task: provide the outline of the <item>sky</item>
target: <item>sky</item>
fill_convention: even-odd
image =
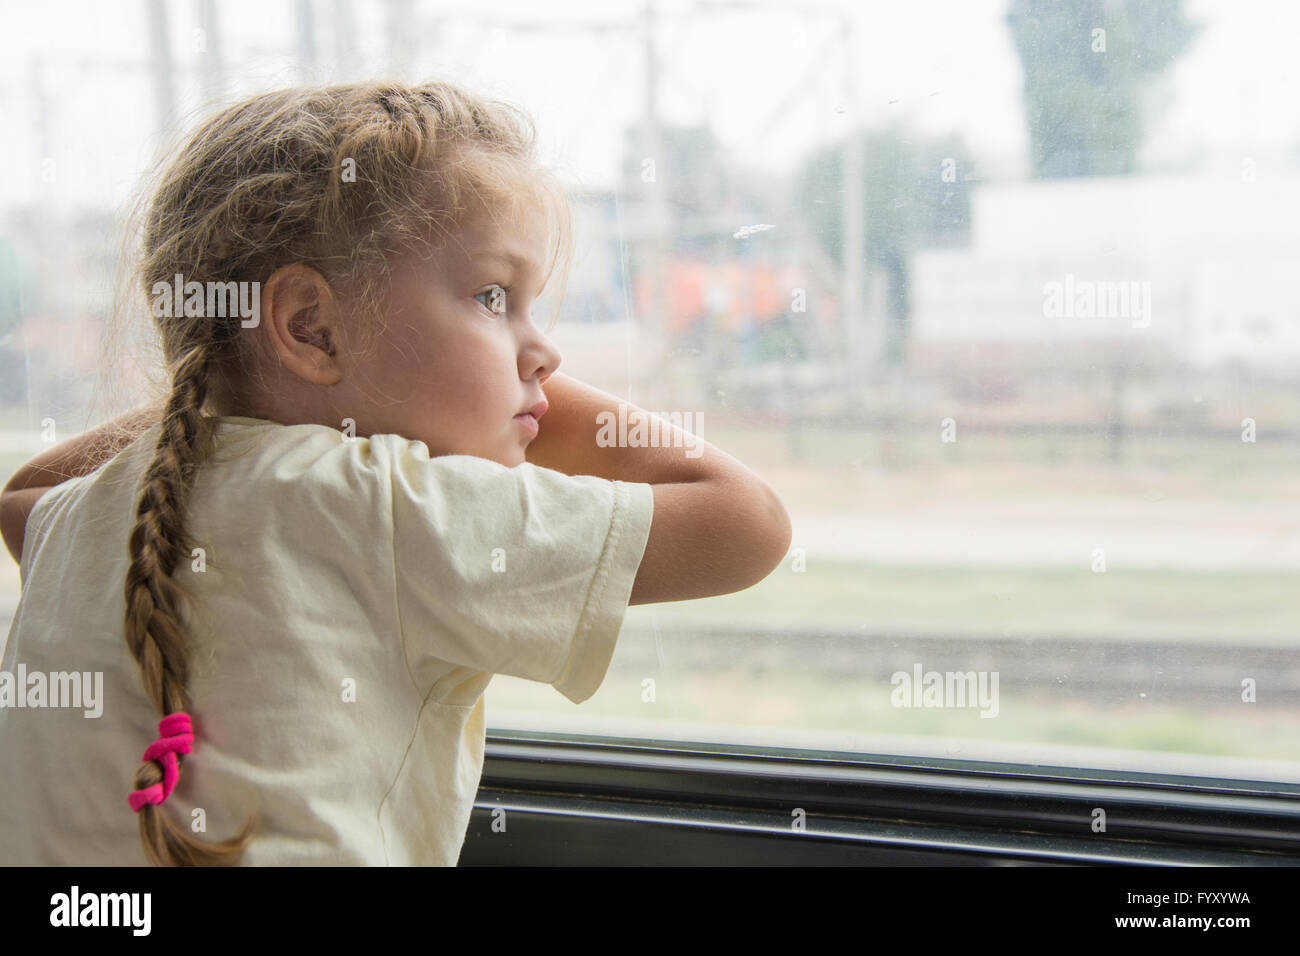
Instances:
[[[836,139],[851,122],[879,124],[903,113],[917,129],[934,133],[961,132],[991,178],[1024,176],[1027,164],[1020,67],[1003,20],[1009,0],[897,0],[886,2],[664,2],[655,3],[658,112],[665,123],[710,125],[733,160],[781,175],[819,143]],[[161,145],[151,79],[150,0],[8,0],[0,46],[0,113],[8,128],[7,176],[0,177],[0,207],[36,200],[55,217],[80,204],[124,204]],[[571,185],[599,189],[614,186],[626,128],[642,123],[646,106],[645,5],[641,0],[547,3],[498,0],[467,4],[405,0],[402,36],[419,51],[405,77],[414,80],[432,71],[526,108],[538,123],[542,155]],[[1164,80],[1159,116],[1145,154],[1154,164],[1237,162],[1240,155],[1296,155],[1300,137],[1300,99],[1291,41],[1300,34],[1300,5],[1288,0],[1188,0],[1190,18],[1204,24],[1204,34]],[[391,73],[387,3],[338,0],[218,0],[223,56],[230,74],[227,99],[308,79],[329,83]],[[191,127],[203,109],[197,0],[165,0],[182,124]],[[303,72],[296,10],[312,10],[317,61],[314,72]],[[337,29],[339,10],[351,11],[351,27]]]

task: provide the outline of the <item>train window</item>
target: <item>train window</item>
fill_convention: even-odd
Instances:
[[[1300,12],[1286,1],[976,0],[960,3],[589,3],[540,13],[530,3],[486,0],[467,13],[431,3],[237,3],[33,4],[11,11],[28,26],[5,31],[0,83],[19,136],[0,186],[0,474],[39,452],[51,420],[63,437],[106,417],[98,372],[120,250],[109,243],[138,176],[206,104],[294,82],[345,82],[383,71],[414,80],[431,70],[522,106],[536,121],[540,155],[564,180],[575,219],[576,251],[553,337],[567,373],[683,426],[744,463],[776,489],[793,519],[792,550],[761,584],[726,597],[628,608],[611,666],[597,694],[577,707],[546,685],[497,675],[486,692],[486,726],[504,768],[515,746],[629,746],[653,751],[875,760],[894,767],[988,767],[1295,793],[1300,781],[1300,606],[1294,585],[1300,566],[1300,330],[1290,283],[1300,239],[1300,137],[1291,46]],[[17,606],[19,575],[11,561],[0,573],[1,614]],[[110,369],[128,408],[134,359]],[[148,346],[143,319],[122,341]],[[558,303],[548,286],[535,314]]]
[[[1292,488],[1300,454],[1295,425],[1300,354],[1287,287],[1300,201],[1299,132],[1287,103],[1284,41],[1258,32],[1260,19],[1294,15],[1274,5],[1015,2],[728,9],[672,14],[596,46],[586,67],[618,77],[589,87],[607,113],[622,90],[626,134],[613,187],[583,197],[589,247],[578,286],[617,284],[601,333],[594,312],[558,335],[571,367],[651,410],[692,412],[706,423],[701,435],[771,479],[794,517],[793,550],[779,569],[754,589],[708,600],[630,608],[606,684],[578,709],[543,686],[497,677],[487,697],[492,727],[682,741],[1300,782],[1294,723],[1300,605],[1292,596],[1300,550]],[[521,63],[551,42],[518,42]]]

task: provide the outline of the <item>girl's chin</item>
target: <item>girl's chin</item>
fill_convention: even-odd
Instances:
[[[484,458],[499,463],[508,468],[512,468],[522,463],[526,460],[524,449],[522,444],[513,447],[506,447],[498,451],[489,452],[484,450],[468,451],[462,453]]]

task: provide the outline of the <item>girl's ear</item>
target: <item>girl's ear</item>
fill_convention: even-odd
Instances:
[[[269,344],[277,356],[282,367],[315,384],[333,385],[342,379],[342,371],[339,362],[339,346],[343,338],[341,327],[342,315],[327,281],[319,272],[301,264],[291,264],[276,271],[263,286],[261,308],[262,318]]]

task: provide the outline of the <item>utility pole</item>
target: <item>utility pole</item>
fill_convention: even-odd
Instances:
[[[674,173],[668,166],[657,101],[659,67],[655,47],[655,15],[652,0],[647,0],[643,13],[644,64],[645,68],[644,157],[652,162],[653,176],[649,184],[644,181],[644,165],[642,172],[642,183],[646,199],[647,227],[645,247],[646,274],[649,278],[650,296],[649,312],[642,324],[641,333],[648,337],[651,350],[649,368],[666,368],[664,350],[667,338],[669,283],[667,264],[671,232],[666,176]],[[649,396],[641,401],[658,401],[662,396]]]
[[[863,202],[863,148],[857,87],[853,72],[854,58],[854,29],[852,13],[844,13],[841,24],[845,121],[845,134],[843,144],[843,260],[841,280],[842,327],[845,338],[843,381],[847,384],[861,379],[867,368],[866,320],[864,315],[861,276],[864,269]]]
[[[163,0],[149,0],[150,52],[149,60],[152,70],[156,115],[159,128],[165,136],[174,131],[177,120],[177,108],[166,4]]]
[[[224,96],[225,88],[224,64],[222,58],[220,24],[216,11],[215,0],[199,0],[199,19],[204,38],[204,48],[202,62],[203,92],[206,101],[210,106],[216,104]]]
[[[353,76],[356,72],[352,65],[357,62],[355,12],[351,0],[332,0],[332,19],[335,62],[349,65],[348,75]]]
[[[296,14],[297,38],[299,58],[298,70],[304,84],[314,81],[317,61],[316,51],[314,17],[311,0],[296,0]]]
[[[404,79],[408,76],[416,48],[415,39],[419,31],[412,0],[387,0],[387,38],[390,57],[390,69],[394,79]]]

